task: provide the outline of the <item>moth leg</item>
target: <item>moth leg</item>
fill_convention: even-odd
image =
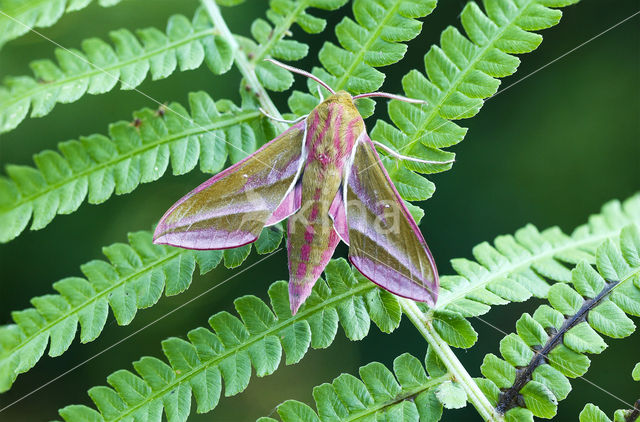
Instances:
[[[376,141],[372,141],[374,145],[384,150],[392,156],[397,159],[405,161],[409,161],[421,163],[426,164],[447,164],[452,163],[456,160],[440,161],[434,161],[424,160],[413,157],[406,156],[399,153],[381,143]]]
[[[269,119],[283,123],[291,124],[295,124],[307,118],[308,115],[305,115],[293,120],[289,120],[283,119],[270,115],[267,111],[260,107],[259,111]]]

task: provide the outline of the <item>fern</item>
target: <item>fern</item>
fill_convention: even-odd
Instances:
[[[403,58],[408,47],[401,42],[410,41],[421,32],[422,23],[416,19],[429,15],[436,6],[436,1],[404,0],[354,0],[353,11],[356,22],[345,16],[335,28],[336,35],[343,48],[326,41],[319,53],[319,59],[326,70],[315,68],[314,73],[336,90],[345,89],[354,94],[374,91],[380,87],[384,80],[384,74],[373,68],[396,63]],[[289,100],[289,106],[294,113],[300,115],[307,114],[320,101],[316,96],[317,83],[308,80],[309,89],[314,95],[294,91]],[[365,118],[373,113],[373,101],[368,99],[358,101],[359,109]]]
[[[446,374],[430,378],[420,361],[406,352],[393,360],[393,373],[381,363],[373,362],[359,368],[360,379],[348,374],[342,374],[331,382],[316,387],[312,390],[317,412],[302,402],[290,400],[278,405],[277,410],[283,422],[310,422],[329,421],[342,422],[366,420],[399,421],[405,422],[418,421],[438,421],[442,413],[442,406],[437,397],[437,389],[451,384],[450,375]],[[276,422],[274,418],[264,417],[257,420],[257,422]]]
[[[236,162],[255,150],[263,136],[258,120],[260,113],[253,105],[247,104],[240,108],[227,101],[214,102],[204,91],[189,94],[190,115],[181,104],[173,103],[156,111],[144,109],[134,113],[132,122],[120,121],[109,126],[109,136],[95,135],[61,143],[58,152],[44,151],[34,156],[36,167],[10,165],[6,168],[9,178],[0,177],[0,242],[10,241],[23,231],[33,216],[31,230],[38,230],[50,223],[57,214],[69,214],[75,211],[87,197],[90,204],[104,203],[113,193],[122,194],[133,192],[140,184],[154,181],[162,177],[170,162],[175,176],[192,170],[199,160],[201,171],[214,173],[221,170],[229,157]]]
[[[526,312],[516,324],[517,333],[506,336],[499,345],[503,360],[492,354],[486,356],[480,371],[488,380],[480,385],[500,412],[520,419],[535,416],[549,419],[555,415],[558,401],[566,398],[572,387],[567,379],[585,375],[590,363],[586,353],[601,353],[607,346],[600,334],[614,338],[622,338],[631,335],[635,329],[634,323],[624,313],[640,317],[640,228],[632,224],[621,231],[619,243],[609,239],[601,243],[597,249],[595,262],[597,271],[592,267],[589,261],[583,260],[571,272],[571,287],[566,283],[558,283],[550,288],[548,295],[550,305],[541,305],[532,316]]]
[[[88,391],[98,410],[83,406],[73,405],[60,409],[60,415],[67,421],[103,420],[118,421],[145,414],[153,415],[152,420],[159,419],[163,408],[168,421],[186,420],[190,410],[191,394],[195,397],[199,413],[207,412],[216,407],[222,387],[221,376],[224,380],[225,396],[233,396],[244,390],[249,383],[253,366],[258,377],[269,375],[277,369],[284,349],[287,364],[298,363],[310,348],[326,348],[334,341],[339,322],[347,337],[355,341],[366,337],[372,320],[383,332],[390,332],[399,326],[401,312],[397,297],[379,289],[363,277],[355,274],[345,260],[333,260],[325,272],[328,281],[318,280],[311,296],[295,316],[291,316],[286,282],[280,281],[272,284],[268,291],[271,308],[255,296],[244,296],[233,302],[241,320],[227,312],[220,312],[209,318],[209,325],[214,329],[196,328],[188,333],[189,341],[171,337],[163,342],[162,347],[169,364],[155,358],[144,357],[132,365],[138,375],[125,370],[116,371],[106,379],[113,388],[95,387]]]
[[[579,418],[580,422],[612,422],[601,409],[592,403],[588,403],[581,412]],[[640,397],[635,403],[632,409],[620,409],[615,412],[614,417],[614,422],[636,422],[640,421]],[[640,363],[637,363],[632,372],[632,376],[635,381],[640,381]]]
[[[204,60],[215,75],[229,71],[232,64],[232,52],[225,40],[214,33],[212,26],[205,13],[199,8],[192,21],[181,15],[175,15],[169,18],[165,34],[154,27],[137,31],[137,36],[125,29],[110,32],[110,36],[115,48],[97,38],[85,39],[82,44],[83,51],[57,49],[55,53],[59,65],[50,60],[40,60],[30,63],[35,76],[10,77],[5,80],[5,87],[0,90],[0,134],[14,128],[23,120],[31,107],[31,117],[41,117],[48,114],[57,103],[75,102],[86,93],[97,94],[108,92],[120,81],[122,89],[134,89],[143,81],[149,72],[154,80],[165,78],[173,73],[178,65],[181,71],[198,68]]]
[[[472,249],[477,262],[466,259],[454,259],[450,262],[458,275],[440,277],[440,296],[434,308],[427,308],[420,305],[428,318],[432,318],[438,334],[451,346],[469,348],[476,342],[477,336],[467,318],[485,314],[495,305],[503,305],[515,301],[524,301],[532,297],[547,298],[551,288],[549,281],[564,283],[570,282],[572,278],[571,272],[564,264],[572,265],[585,260],[591,263],[596,263],[596,249],[603,241],[614,239],[620,234],[621,229],[631,223],[640,224],[640,195],[635,195],[624,202],[612,201],[604,205],[600,214],[591,216],[588,224],[578,227],[571,236],[567,236],[556,227],[545,230],[541,233],[531,225],[518,230],[514,236],[509,235],[496,237],[494,248],[487,242],[481,243]]]
[[[71,12],[83,9],[93,1],[91,0],[0,0],[0,9],[3,13],[0,16],[0,49],[6,42],[19,37],[29,31],[29,27],[46,27],[51,26],[57,22],[65,12]],[[122,0],[98,0],[99,6],[108,7],[118,4]]]
[[[132,321],[138,310],[152,306],[160,299],[163,289],[167,296],[179,294],[190,286],[196,262],[202,274],[214,269],[224,257],[225,266],[231,268],[239,266],[248,256],[251,250],[251,245],[227,251],[194,251],[154,245],[151,233],[144,231],[129,234],[129,244],[117,243],[102,249],[109,262],[95,259],[81,266],[81,270],[85,277],[69,277],[54,283],[53,287],[58,293],[32,298],[31,303],[35,307],[11,313],[14,324],[0,327],[0,392],[8,391],[19,373],[26,372],[38,362],[50,341],[49,356],[56,357],[64,353],[73,341],[79,324],[81,328],[80,341],[84,343],[95,340],[103,330],[110,306],[119,325],[127,325]],[[265,230],[254,246],[258,253],[264,254],[274,252],[283,238],[282,228],[276,226]]]
[[[327,282],[320,280],[314,289],[312,297],[292,319],[288,306],[288,295],[285,282],[276,282],[268,291],[277,319],[267,317],[270,313],[257,310],[267,308],[257,299],[238,298],[239,303],[250,301],[253,312],[263,315],[262,331],[252,330],[249,326],[255,322],[255,317],[249,321],[248,306],[235,305],[244,322],[242,325],[234,319],[226,325],[222,324],[213,327],[220,336],[229,336],[229,330],[234,333],[236,339],[244,339],[242,343],[234,345],[234,351],[245,350],[258,375],[267,375],[261,369],[265,363],[261,361],[253,362],[260,354],[251,354],[251,345],[268,335],[276,335],[274,330],[280,330],[282,324],[293,324],[297,321],[308,321],[310,329],[302,348],[296,358],[288,360],[288,364],[298,362],[304,355],[308,347],[320,348],[329,347],[335,336],[339,320],[347,337],[352,340],[361,340],[368,334],[371,319],[384,332],[392,332],[398,327],[402,312],[398,298],[376,287],[342,259],[335,259],[330,262],[325,272]],[[470,324],[461,314],[447,310],[440,310],[428,315],[430,323],[443,340],[455,347],[471,347],[478,337]],[[466,397],[461,387],[446,385],[447,392],[440,394],[446,407],[460,407],[460,401]],[[251,372],[249,363],[246,359],[244,372],[225,383],[231,383],[232,395],[244,390],[248,384]],[[188,379],[177,377],[176,382],[162,388],[163,394],[169,394],[182,386],[190,385]],[[155,393],[145,397],[144,406],[161,397]],[[608,240],[617,238],[620,233],[619,229],[602,238]],[[462,399],[447,401],[446,397],[452,397],[452,391],[462,395]],[[640,204],[640,196],[627,200],[626,204]],[[280,359],[279,352],[271,366],[275,371]],[[606,216],[611,216],[605,211],[612,207],[612,203],[603,207]],[[593,216],[591,221],[597,221],[605,217]],[[460,304],[468,299],[459,297]],[[190,341],[197,347],[191,335]],[[247,330],[252,336],[243,334]],[[125,414],[131,414],[128,407]],[[82,413],[86,418],[90,413]]]
[[[371,132],[372,138],[406,155],[430,161],[450,161],[456,155],[442,149],[459,143],[465,136],[467,130],[450,121],[474,116],[483,104],[483,99],[495,94],[499,85],[499,78],[514,74],[520,61],[512,55],[531,52],[540,44],[542,36],[528,31],[544,29],[556,25],[560,19],[562,12],[548,8],[575,4],[578,0],[547,0],[507,1],[487,0],[485,4],[488,16],[473,2],[468,3],[461,14],[462,22],[470,40],[453,27],[446,28],[441,37],[442,48],[435,46],[425,55],[425,67],[429,79],[416,70],[409,72],[402,80],[404,91],[409,97],[427,100],[427,106],[391,101],[388,107],[389,115],[397,128],[379,119]],[[393,64],[403,57],[406,47],[394,41],[409,41],[420,32],[420,23],[412,18],[428,15],[435,6],[435,2],[399,0],[354,1],[354,14],[360,25],[346,18],[336,27],[336,35],[346,50],[327,42],[318,56],[325,69],[314,69],[314,73],[336,89],[346,89],[354,94],[376,90],[383,84],[384,75],[372,67]],[[435,190],[435,184],[418,174],[439,172],[451,169],[451,164],[425,164],[384,160],[391,178],[403,198],[409,201],[422,201],[430,198]],[[289,99],[289,106],[294,114],[305,115],[319,102],[315,95],[295,91]],[[374,103],[367,98],[358,102],[360,113],[366,118],[373,113]],[[317,84],[308,81],[310,92],[315,93]],[[414,206],[411,211],[421,218],[422,212]]]

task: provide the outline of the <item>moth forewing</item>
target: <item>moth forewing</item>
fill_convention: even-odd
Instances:
[[[272,215],[265,224],[265,227],[274,225],[284,220],[299,210],[302,204],[301,192],[299,189],[300,177],[305,163],[307,159],[306,142],[308,128],[306,122],[306,118],[297,122],[297,124],[304,123],[304,131],[302,137],[302,142],[299,162],[295,177]],[[290,209],[281,209],[288,199],[293,202]],[[296,188],[299,192],[295,192]],[[292,194],[294,198],[290,198]]]
[[[178,201],[167,211],[158,224],[154,233],[154,243],[165,244],[198,250],[224,249],[241,246],[256,240],[265,224],[281,204],[299,176],[304,160],[303,150],[305,129],[300,123],[293,126],[249,156],[206,181]]]
[[[347,181],[347,188],[349,237],[351,241],[349,252],[349,258],[362,274],[375,283],[397,295],[434,304],[437,297],[438,281],[435,265],[422,235],[390,179],[371,141],[365,131],[360,141],[356,145]]]

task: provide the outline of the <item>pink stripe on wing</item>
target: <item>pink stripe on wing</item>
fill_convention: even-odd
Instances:
[[[303,280],[306,275],[307,269],[307,264],[303,262],[300,262],[297,269],[296,275],[299,280]]]

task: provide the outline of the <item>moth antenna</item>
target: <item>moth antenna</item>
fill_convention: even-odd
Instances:
[[[297,123],[303,120],[308,116],[306,115],[305,115],[293,120],[288,120],[279,118],[269,114],[267,111],[260,107],[259,111],[268,118],[272,120],[277,121],[282,123],[293,124]]]
[[[411,157],[400,154],[392,149],[383,144],[376,141],[372,141],[374,145],[384,150],[394,157],[400,160],[404,160],[408,161],[417,162],[425,164],[447,164],[452,163],[456,160],[440,161],[433,161],[418,159],[414,157]]]
[[[354,100],[360,98],[377,97],[381,97],[417,104],[427,104],[427,102],[422,100],[414,99],[398,95],[382,92],[372,92],[370,93],[360,94],[353,97]]]
[[[324,94],[323,96],[322,91],[320,87],[321,86],[317,86],[318,95],[319,95],[321,102],[324,101]]]
[[[315,81],[321,85],[328,90],[331,94],[335,94],[335,91],[327,84],[314,75],[301,69],[287,65],[278,61],[273,59],[268,58],[264,61],[268,61],[280,67],[295,73],[302,75],[311,79]]]

